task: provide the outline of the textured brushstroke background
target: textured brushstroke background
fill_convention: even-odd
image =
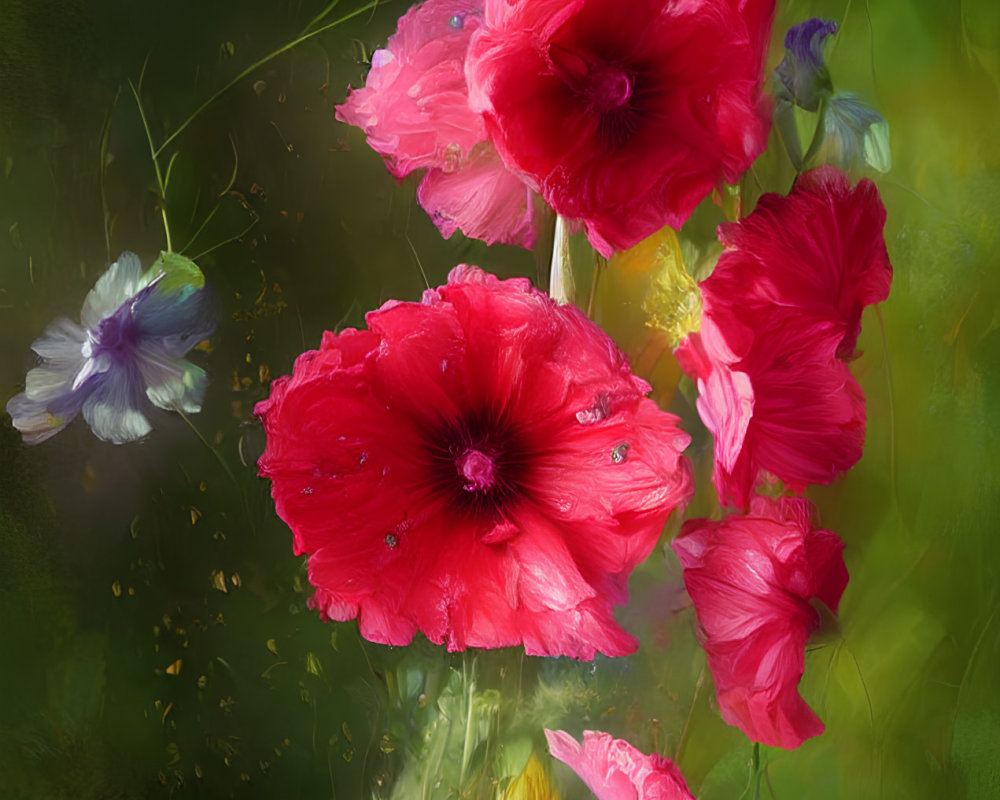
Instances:
[[[364,78],[364,60],[387,36],[407,4],[394,1],[330,30],[268,62],[214,101],[163,153],[162,167],[176,149],[167,195],[175,247],[185,245],[217,204],[218,209],[185,252],[193,256],[244,233],[198,259],[225,312],[209,351],[196,354],[213,379],[196,426],[210,447],[178,417],[162,415],[145,444],[119,448],[96,441],[80,422],[39,448],[27,450],[5,418],[0,427],[0,776],[8,797],[357,797],[384,794],[397,775],[415,798],[423,781],[412,760],[424,741],[441,745],[422,761],[448,782],[458,768],[445,754],[462,747],[447,719],[480,721],[466,774],[490,767],[465,796],[492,797],[488,774],[513,774],[541,742],[540,727],[597,727],[674,756],[701,800],[755,796],[752,746],[718,719],[693,633],[673,558],[656,553],[633,579],[633,602],[621,618],[644,642],[633,658],[589,664],[527,659],[514,652],[480,655],[473,692],[473,662],[422,644],[396,650],[360,642],[353,624],[322,625],[306,607],[305,573],[252,465],[263,441],[249,410],[299,351],[316,345],[323,328],[361,324],[363,312],[390,297],[412,299],[461,261],[535,278],[546,267],[528,252],[440,237],[413,199],[414,181],[398,187],[358,133],[333,121],[333,105]],[[852,580],[842,603],[841,628],[810,648],[802,690],[829,730],[794,753],[761,750],[761,796],[783,798],[1000,797],[999,619],[1000,279],[997,268],[1000,184],[1000,7],[987,0],[780,3],[772,66],[785,28],[814,14],[839,20],[843,30],[829,61],[836,87],[857,92],[884,113],[892,130],[893,169],[878,182],[889,213],[886,235],[896,274],[890,300],[866,316],[855,370],[870,401],[866,457],[846,478],[813,494],[826,525],[843,535]],[[251,64],[301,34],[352,10],[313,2],[156,4],[7,0],[0,12],[0,392],[13,396],[31,364],[29,344],[53,316],[75,313],[98,274],[126,247],[150,261],[164,244],[148,145],[127,80],[139,82],[152,137],[159,143],[213,93]],[[610,280],[596,299],[599,318],[628,348],[638,348],[634,308],[622,309]],[[709,510],[708,440],[682,395],[670,401],[693,431],[702,487],[690,513]],[[568,772],[554,768],[565,797],[587,796]],[[694,220],[709,236],[721,213],[708,203]],[[661,366],[661,399],[668,396],[670,370]],[[764,157],[762,175],[783,174]]]

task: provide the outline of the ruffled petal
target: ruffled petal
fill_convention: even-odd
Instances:
[[[484,142],[452,170],[432,169],[422,179],[417,192],[418,200],[444,237],[448,238],[458,229],[465,235],[492,244],[496,242],[533,248],[537,232],[534,220],[533,193],[520,179],[508,171],[492,147]]]
[[[582,745],[566,732],[546,729],[545,732],[551,755],[566,764],[583,780],[599,800],[694,800],[680,771],[673,762],[656,754],[645,755],[627,742],[600,731],[584,731]]]
[[[706,650],[722,718],[762,744],[792,749],[824,730],[823,725],[796,690],[804,669],[804,654],[807,638],[820,621],[809,601],[819,597],[834,610],[847,583],[841,543],[835,533],[813,527],[814,509],[809,501],[797,498],[774,499],[756,496],[747,515],[730,515],[718,522],[701,519],[687,521],[672,545],[684,569],[684,581],[695,607],[701,641]]]

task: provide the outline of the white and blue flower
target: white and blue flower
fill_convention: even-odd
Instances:
[[[204,276],[193,262],[174,253],[163,253],[145,273],[136,254],[125,251],[100,278],[85,299],[78,324],[65,317],[53,321],[31,347],[43,362],[27,373],[25,391],[11,398],[6,409],[27,444],[38,444],[61,430],[81,412],[97,438],[119,444],[138,440],[150,432],[151,426],[143,410],[151,403],[162,409],[191,413],[199,411],[207,380],[204,370],[183,358],[190,349],[212,333],[215,323],[203,288]]]

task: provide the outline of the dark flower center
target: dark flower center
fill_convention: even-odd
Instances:
[[[549,60],[554,71],[576,97],[585,104],[587,113],[597,117],[599,138],[610,147],[616,149],[626,143],[638,129],[641,118],[641,87],[636,85],[642,70],[630,69],[613,59],[589,53],[583,53],[554,42],[549,45]]]
[[[521,433],[502,413],[491,410],[464,414],[458,419],[446,421],[431,433],[428,440],[430,478],[436,492],[445,496],[449,505],[461,514],[476,517],[483,523],[494,524],[506,518],[507,514],[527,493],[528,475],[532,459]]]
[[[631,98],[633,86],[633,78],[628,72],[619,67],[611,65],[606,65],[591,70],[588,96],[591,108],[599,113],[610,112],[625,106]]]

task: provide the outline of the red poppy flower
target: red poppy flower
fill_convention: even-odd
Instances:
[[[255,408],[265,425],[268,445],[259,463],[261,475],[271,478],[277,511],[293,530],[295,552],[309,554],[309,579],[318,590],[313,601],[329,618],[359,618],[361,634],[374,641],[406,645],[417,630],[451,650],[524,644],[527,653],[590,659],[597,650],[613,656],[633,651],[636,642],[613,621],[612,607],[627,600],[627,576],[651,551],[671,510],[686,501],[691,491],[690,467],[680,453],[689,441],[673,417],[644,397],[650,387],[631,373],[625,358],[608,337],[572,306],[560,306],[522,279],[502,281],[473,267],[456,267],[445,286],[426,292],[421,303],[390,302],[367,316],[368,330],[325,334],[320,349],[300,355],[292,375],[274,381],[271,397]]]
[[[790,196],[765,195],[749,218],[719,227],[719,235],[725,249],[712,275],[700,284],[704,305],[702,329],[683,340],[677,352],[682,368],[698,382],[700,416],[716,438],[714,477],[720,500],[745,508],[761,470],[774,474],[797,492],[809,484],[826,484],[856,463],[862,453],[866,420],[864,394],[845,362],[854,357],[864,307],[887,298],[892,272],[882,234],[886,213],[873,183],[865,179],[852,189],[845,174],[828,166],[801,175]]]
[[[760,94],[763,59],[769,42],[774,0],[639,0],[624,7],[614,0],[488,0],[484,25],[472,36],[466,66],[471,107],[484,113],[490,138],[506,164],[535,187],[558,213],[584,222],[590,240],[603,255],[630,247],[667,224],[679,229],[696,205],[721,181],[735,182],[765,147],[770,124],[769,107]]]
[[[613,738],[610,734],[596,731],[584,731],[582,745],[566,732],[545,729],[551,755],[570,766],[594,793],[599,800],[694,800],[680,771],[672,761],[656,754],[646,755],[624,740]]]
[[[824,725],[796,691],[804,670],[804,650],[809,634],[819,625],[819,616],[809,602],[816,597],[835,612],[849,578],[842,557],[843,543],[834,532],[813,527],[814,506],[804,498],[773,499],[757,495],[747,515],[731,515],[716,523],[703,518],[686,521],[672,545],[682,564],[685,584],[694,604],[701,639],[714,681],[721,715],[728,724],[741,728],[752,740],[790,750],[824,731]]]

